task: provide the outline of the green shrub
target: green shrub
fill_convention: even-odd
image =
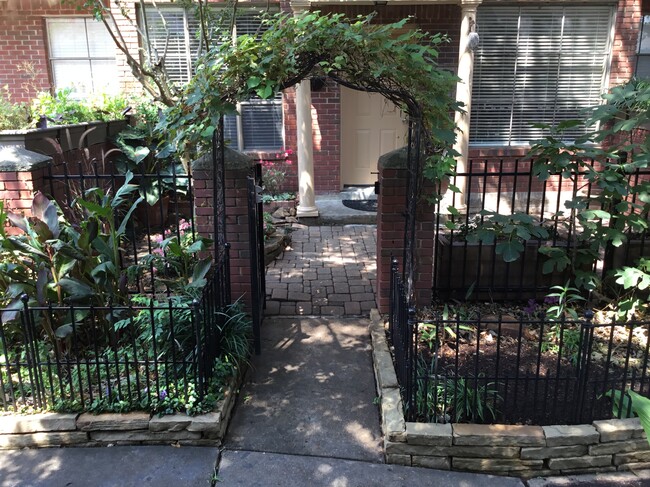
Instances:
[[[0,91],[0,130],[15,130],[27,128],[29,126],[30,114],[29,109],[25,103],[12,103],[8,86],[6,84]]]

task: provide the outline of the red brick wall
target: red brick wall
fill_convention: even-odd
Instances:
[[[314,135],[314,183],[316,194],[339,192],[341,184],[340,177],[340,87],[329,79],[326,85],[318,91],[312,91],[312,115]]]
[[[28,172],[0,172],[0,198],[4,203],[5,210],[10,212],[27,216],[31,216],[31,209],[33,197],[37,191],[43,191],[45,183],[44,182],[45,169],[41,168]],[[7,227],[7,232],[11,234],[20,234],[23,232],[15,227]]]
[[[226,242],[231,243],[230,256],[231,288],[233,301],[241,297],[246,309],[250,310],[251,302],[251,276],[250,261],[248,201],[247,180],[248,170],[226,170],[225,179],[226,195]],[[213,212],[213,179],[211,171],[197,170],[193,174],[195,214],[197,232],[204,237],[213,238],[214,223]]]
[[[67,3],[64,6],[60,0],[9,0],[4,7],[0,6],[0,86],[8,85],[12,100],[16,102],[26,102],[31,100],[38,91],[47,90],[51,88],[51,79],[48,66],[47,43],[47,37],[45,29],[45,18],[49,16],[68,16],[89,15],[82,11],[77,11],[74,5]],[[34,68],[34,79],[23,68],[26,62]]]
[[[403,269],[403,258],[407,180],[407,169],[384,168],[379,167],[379,176],[381,183],[381,189],[378,199],[377,252],[377,303],[380,313],[386,313],[389,306],[391,257],[398,259],[400,273]],[[429,305],[432,298],[434,225],[431,217],[434,213],[434,209],[426,202],[426,196],[433,188],[425,186],[422,192],[422,198],[418,203],[416,222],[415,244],[414,296],[415,304],[422,306]]]

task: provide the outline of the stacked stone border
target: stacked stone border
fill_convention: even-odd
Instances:
[[[151,415],[146,412],[135,412],[123,414],[110,413],[97,415],[90,413],[73,414],[51,413],[44,413],[29,415],[10,414],[0,417],[0,449],[12,449],[54,447],[92,447],[124,445],[149,445],[172,444],[178,446],[220,446],[225,435],[235,402],[237,387],[240,381],[233,379],[226,391],[224,398],[218,402],[214,412],[191,417],[181,413],[163,416]],[[243,377],[244,371],[239,376]]]
[[[377,390],[380,400],[381,425],[384,439],[385,463],[449,470],[478,472],[526,478],[544,476],[641,470],[650,468],[650,446],[638,418],[596,421],[591,424],[538,426],[511,425],[440,424],[405,422],[402,401],[383,321],[377,310],[372,310],[369,328],[372,342],[372,351]]]

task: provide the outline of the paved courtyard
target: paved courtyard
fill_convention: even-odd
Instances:
[[[367,315],[370,310],[375,307],[376,275],[376,225],[308,226],[294,223],[291,244],[280,257],[267,267],[266,283],[267,295],[266,315],[347,316]]]

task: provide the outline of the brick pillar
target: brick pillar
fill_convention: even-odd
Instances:
[[[245,154],[226,148],[225,153],[225,179],[226,223],[226,242],[230,244],[230,268],[232,297],[233,301],[241,297],[246,309],[250,311],[251,301],[251,278],[249,226],[252,222],[249,216],[248,203],[247,176],[251,175],[253,159]],[[207,238],[214,239],[213,174],[213,163],[211,153],[199,159],[192,164],[192,169],[194,192],[194,203],[195,225],[199,234]]]
[[[377,304],[381,313],[388,313],[390,290],[390,278],[391,256],[398,258],[400,272],[403,268],[403,260],[406,205],[407,178],[408,174],[406,167],[407,152],[405,147],[384,155],[379,158],[379,178],[381,185],[378,201],[377,254]],[[418,200],[415,239],[415,268],[414,285],[415,303],[421,306],[430,304],[432,296],[434,220],[434,207],[426,202],[426,196],[430,194],[433,187],[430,183],[426,183]]]
[[[32,201],[36,192],[40,191],[48,195],[49,188],[46,188],[44,179],[46,168],[52,162],[52,157],[41,155],[17,146],[0,147],[0,201],[4,201],[5,210],[18,214],[22,214],[26,216],[31,216]],[[9,232],[21,233],[18,229],[14,229]]]

